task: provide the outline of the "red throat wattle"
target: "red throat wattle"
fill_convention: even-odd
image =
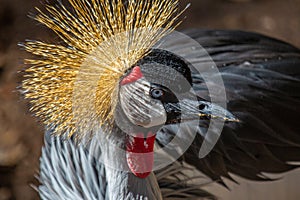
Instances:
[[[142,178],[146,178],[151,172],[153,168],[154,158],[154,152],[155,134],[149,133],[147,138],[144,138],[144,134],[139,134],[136,136],[127,136],[129,137],[127,141],[126,150],[126,152],[127,162],[130,169],[137,177]]]

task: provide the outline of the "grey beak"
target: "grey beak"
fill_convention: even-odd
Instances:
[[[178,103],[169,103],[168,106],[169,111],[181,113],[181,117],[180,117],[182,121],[186,121],[195,120],[200,118],[216,119],[220,119],[229,122],[239,122],[239,119],[237,118],[230,112],[224,108],[216,104],[210,102],[204,101],[184,99]]]
[[[198,110],[200,117],[203,116],[209,116],[210,118],[214,118],[223,119],[224,121],[233,122],[239,122],[239,120],[230,112],[224,108],[216,104],[209,102],[203,101],[199,101]]]

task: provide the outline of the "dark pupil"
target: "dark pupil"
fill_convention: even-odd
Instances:
[[[162,96],[163,94],[163,92],[162,91],[158,89],[154,89],[153,91],[152,89],[152,97],[154,98],[158,98]]]

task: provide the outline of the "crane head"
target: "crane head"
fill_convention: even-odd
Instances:
[[[199,96],[195,101],[189,98],[192,87],[192,83],[191,72],[187,64],[183,60],[172,53],[167,51],[154,49],[152,51],[129,70],[125,74],[122,78],[119,85],[119,102],[123,115],[120,116],[127,119],[121,119],[129,122],[130,126],[135,128],[125,131],[129,134],[127,142],[127,159],[129,167],[134,174],[141,178],[147,177],[152,170],[153,160],[153,154],[155,135],[158,130],[166,124],[171,124],[182,123],[193,120],[199,120],[200,118],[209,119],[212,117],[222,119],[226,121],[237,121],[233,114],[220,106],[203,100]],[[119,109],[115,114],[117,119]]]

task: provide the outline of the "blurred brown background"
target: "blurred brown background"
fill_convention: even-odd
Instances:
[[[26,57],[26,53],[20,50],[16,43],[29,39],[36,39],[48,41],[54,40],[55,36],[50,31],[36,23],[27,16],[30,12],[35,12],[33,8],[41,5],[40,0],[0,0],[0,200],[8,200],[12,199],[25,200],[38,199],[38,196],[29,184],[38,184],[34,177],[38,170],[39,157],[43,141],[42,136],[42,126],[27,112],[28,108],[26,104],[22,99],[16,88],[21,79],[17,72],[22,67],[22,59]],[[187,17],[182,25],[179,29],[194,28],[235,29],[254,31],[266,34],[286,41],[300,47],[300,0],[186,0],[182,0],[183,5],[191,1],[192,5],[185,13]],[[290,200],[296,200],[300,199],[300,171],[294,172],[290,173],[282,180],[271,183],[259,183],[242,181],[241,185],[231,184],[232,191],[230,192],[217,186],[212,186],[208,189],[223,199],[254,200],[268,199],[279,200],[287,199]]]

